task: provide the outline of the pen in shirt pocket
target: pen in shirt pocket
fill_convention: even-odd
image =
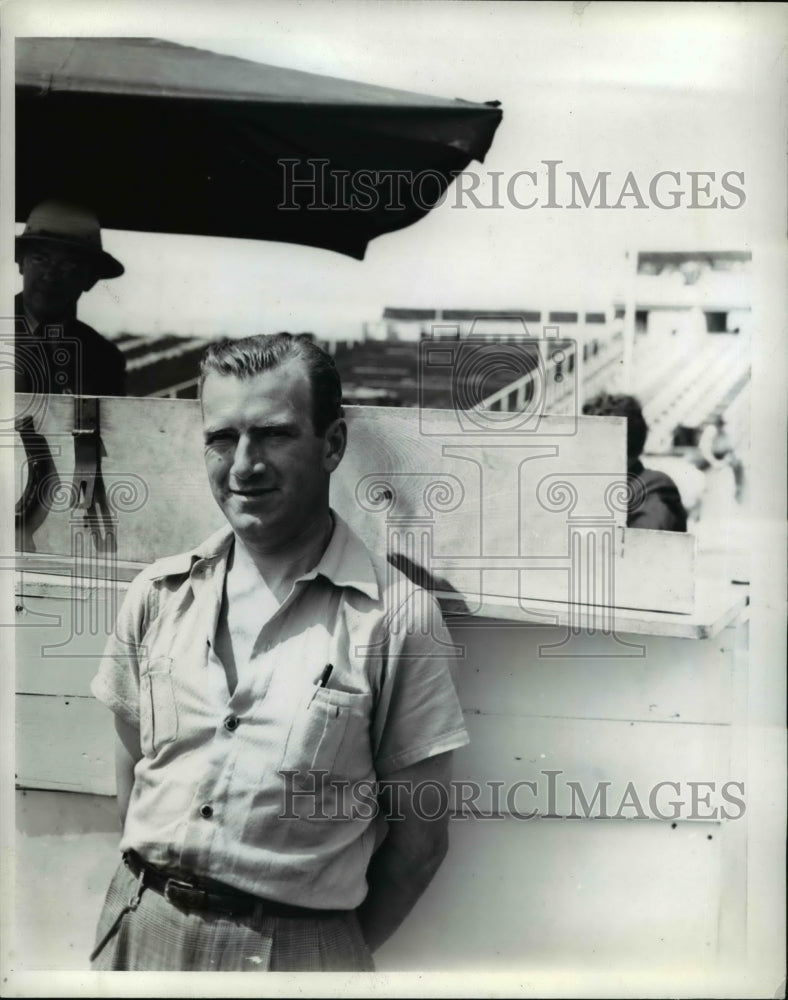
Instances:
[[[333,670],[333,664],[328,663],[324,668],[319,680],[316,685],[321,688],[325,688]]]

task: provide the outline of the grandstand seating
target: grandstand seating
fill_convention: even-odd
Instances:
[[[650,432],[645,451],[651,454],[669,454],[676,425],[697,428],[720,414],[739,414],[738,423],[746,408],[736,404],[749,384],[748,340],[737,335],[709,335],[704,346],[688,355],[683,339],[638,335],[634,344],[631,391],[640,399]],[[448,378],[445,368],[434,372],[423,366],[418,342],[370,341],[335,342],[330,346],[347,391],[347,402],[356,401],[361,394],[380,389],[375,402],[442,408],[456,405],[458,386],[456,377]],[[619,391],[624,339],[620,330],[610,333],[601,329],[582,343],[582,354],[576,360],[574,341],[542,340],[546,394],[539,403],[547,412],[564,413],[582,405],[582,400],[602,390]],[[147,338],[125,333],[114,339],[127,359],[127,390],[130,395],[195,396],[200,358],[209,341],[202,338],[183,338],[170,334]],[[497,374],[493,365],[484,375],[486,398],[478,403],[496,410],[517,410],[531,401],[536,385],[533,371],[511,383],[511,367]],[[460,387],[475,406],[473,380],[479,374],[470,371],[468,384]],[[562,353],[558,365],[550,360],[557,346]],[[503,335],[498,340],[509,343],[513,338]],[[575,385],[579,375],[583,386]]]
[[[167,395],[195,395],[184,391],[191,385],[196,385],[199,368],[199,361],[209,341],[203,338],[184,338],[169,334],[151,339],[123,335],[115,341],[124,353],[126,360],[126,378],[127,394],[134,396]]]
[[[613,389],[617,384],[622,356],[622,336],[619,330],[608,338],[594,338],[581,346],[572,341],[539,340],[544,366],[529,373],[485,398],[482,407],[510,412],[523,409],[532,398],[535,391],[540,392],[540,381],[544,389],[538,403],[546,413],[561,414],[577,412],[582,400],[603,389]],[[575,356],[577,350],[582,350],[582,361],[578,366]],[[578,378],[582,380],[582,386],[578,386]],[[554,353],[558,347],[560,354]]]
[[[686,348],[678,338],[667,340],[663,338],[654,338],[641,334],[636,335],[633,354],[631,391],[644,406],[665,386],[675,379],[684,366],[686,355]]]
[[[433,373],[428,366],[423,366],[419,342],[394,342],[366,341],[351,343],[337,343],[331,348],[344,385],[349,390],[361,387],[392,390],[396,393],[402,406],[422,405],[432,408],[445,408],[454,406],[458,389],[463,390],[478,374],[477,370],[470,371],[468,381],[461,377],[447,379],[445,370]],[[494,371],[489,373],[488,389],[502,388],[511,376],[503,372],[498,377]]]
[[[674,428],[680,424],[687,427],[697,428],[723,411],[746,386],[749,379],[749,364],[744,344],[733,334],[729,340],[715,335],[702,349],[691,356],[672,361],[670,368],[661,372],[661,383],[657,391],[650,396],[643,392],[640,397],[645,418],[650,430],[646,448],[648,452],[656,454],[670,452]]]

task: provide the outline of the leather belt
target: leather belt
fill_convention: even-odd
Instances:
[[[174,875],[148,864],[135,851],[128,851],[123,854],[125,864],[137,879],[144,872],[143,885],[164,896],[169,902],[181,909],[211,912],[234,916],[246,916],[258,912],[262,915],[317,919],[322,917],[347,913],[349,911],[308,908],[260,898],[215,881],[187,874]]]

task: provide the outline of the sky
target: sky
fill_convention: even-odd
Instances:
[[[578,171],[590,189],[599,171],[610,171],[610,188],[617,194],[630,171],[644,191],[657,171],[679,172],[679,187],[689,192],[689,171],[714,171],[713,194],[721,195],[720,176],[733,171],[745,198],[728,210],[636,208],[631,197],[621,209],[519,208],[504,196],[500,209],[480,208],[454,188],[443,203],[415,226],[373,240],[362,263],[325,250],[273,243],[105,231],[104,245],[126,265],[124,277],[100,284],[80,302],[80,317],[105,333],[237,335],[278,330],[312,330],[322,337],[359,337],[362,322],[378,320],[385,306],[498,309],[525,308],[603,308],[627,290],[628,249],[700,248],[749,249],[763,236],[763,178],[771,175],[763,130],[778,79],[773,70],[780,19],[767,5],[558,3],[544,4],[366,2],[160,3],[154,6],[131,1],[120,5],[82,3],[56,6],[56,19],[45,16],[53,5],[10,3],[3,12],[17,34],[147,35],[267,63],[446,97],[500,101],[505,114],[485,163],[468,167],[480,176],[479,199],[489,204],[491,172],[500,172],[504,186],[517,171],[536,170],[542,187],[546,160],[561,160],[560,171]]]

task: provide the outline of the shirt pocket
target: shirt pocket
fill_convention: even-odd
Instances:
[[[367,774],[371,766],[371,754],[369,744],[369,730],[371,695],[324,688],[312,688],[300,702],[296,710],[287,738],[279,771],[299,771],[294,777],[294,786],[303,787],[314,780],[310,772],[326,772],[330,776],[353,779]],[[314,779],[319,783],[321,776],[316,774]]]
[[[151,657],[144,663],[140,678],[140,732],[141,748],[144,754],[149,757],[155,756],[161,748],[177,739],[178,729],[178,715],[172,673],[173,659],[166,656]]]

